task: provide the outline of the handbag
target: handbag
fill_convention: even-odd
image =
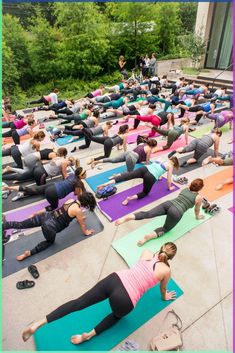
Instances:
[[[181,330],[183,326],[180,317],[173,311],[175,310],[172,310],[168,312],[163,321],[164,322],[169,314],[173,314],[177,320],[176,323],[172,324],[169,328],[164,331],[160,331],[158,335],[154,337],[150,343],[150,347],[152,351],[166,351],[179,350],[179,349],[183,344],[181,333]]]

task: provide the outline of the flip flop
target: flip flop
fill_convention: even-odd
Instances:
[[[16,283],[16,288],[20,290],[23,289],[25,289],[34,287],[35,283],[34,281],[24,280],[25,281],[20,281]]]
[[[33,276],[34,279],[37,279],[39,277],[39,273],[37,267],[34,265],[30,265],[28,268],[29,273]]]

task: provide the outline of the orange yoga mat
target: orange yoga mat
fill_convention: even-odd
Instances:
[[[2,142],[4,145],[10,143],[11,143],[12,145],[13,141],[12,137],[3,137]],[[24,141],[30,138],[30,135],[28,134],[26,135],[24,135],[19,138],[21,139],[19,140]]]
[[[220,190],[215,190],[215,187],[219,184],[223,182],[228,178],[231,178],[233,175],[233,168],[232,166],[230,167],[218,167],[218,169],[222,168],[218,172],[210,176],[203,179],[205,185],[201,192],[202,195],[210,201],[213,201],[225,195],[233,190],[233,184],[226,185]]]

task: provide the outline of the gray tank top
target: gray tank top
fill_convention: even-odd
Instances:
[[[189,188],[184,188],[180,193],[177,198],[172,200],[171,202],[179,211],[183,213],[187,211],[188,209],[193,207],[195,204],[195,200],[198,194],[198,193],[190,191]]]
[[[184,129],[183,126],[179,125],[180,126],[175,126],[174,125],[173,130],[175,130],[179,136],[184,133]]]
[[[53,177],[61,173],[61,167],[62,163],[66,160],[62,157],[57,157],[53,159],[48,164],[44,165],[44,169],[45,169],[48,175],[48,176]]]
[[[18,149],[23,157],[24,157],[34,152],[33,145],[29,142],[31,141],[28,141],[24,142],[24,143],[20,145],[16,145],[18,146]]]
[[[83,121],[87,126],[89,128],[93,128],[95,124],[94,120],[92,119],[87,119]]]
[[[113,143],[114,146],[120,144],[124,143],[123,142],[123,140],[119,135],[115,135],[111,137],[111,139]]]
[[[24,164],[30,169],[34,167],[40,160],[40,154],[38,153],[32,153],[24,157]]]
[[[214,143],[214,141],[211,135],[204,135],[200,140],[201,143],[203,143],[203,145],[207,145],[208,147],[208,148],[212,146]]]
[[[98,127],[94,127],[90,129],[92,133],[94,136],[97,135],[103,134],[103,130],[102,126],[96,126]]]

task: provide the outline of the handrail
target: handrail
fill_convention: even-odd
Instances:
[[[228,69],[232,66],[233,66],[233,63],[231,64],[218,74],[214,79],[212,83],[212,89],[214,87],[214,83],[217,78]]]

